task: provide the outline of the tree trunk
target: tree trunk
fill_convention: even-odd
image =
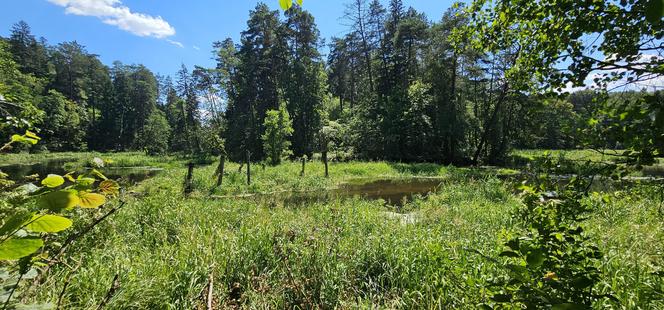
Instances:
[[[456,152],[456,144],[458,135],[457,116],[456,106],[457,102],[456,97],[456,86],[458,59],[455,53],[453,56],[453,61],[451,81],[450,90],[450,108],[452,120],[451,129],[449,133],[450,137],[448,145],[448,161],[454,164]]]
[[[480,156],[482,152],[490,131],[497,119],[498,113],[501,108],[503,103],[506,99],[509,88],[507,81],[503,86],[499,97],[497,100],[496,105],[493,111],[488,123],[486,124],[477,148],[472,160],[473,164],[477,164]]]

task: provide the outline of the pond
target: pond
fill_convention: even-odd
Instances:
[[[20,183],[26,180],[26,178],[36,174],[42,178],[50,174],[56,174],[63,175],[72,171],[65,169],[65,165],[73,160],[65,159],[53,159],[41,162],[26,164],[16,164],[0,166],[0,170],[8,175],[10,180]],[[149,167],[106,167],[99,170],[107,177],[115,180],[124,185],[133,185],[155,176],[164,169],[159,168]],[[81,173],[90,169],[84,168],[82,169],[77,169],[76,173]]]
[[[392,205],[402,205],[413,200],[414,197],[419,196],[425,197],[431,192],[435,192],[443,181],[443,178],[409,178],[405,179],[384,179],[374,180],[367,182],[354,182],[343,184],[339,189],[335,190],[338,195],[349,197],[359,196],[366,199],[373,200],[381,199]]]
[[[443,178],[414,178],[382,179],[373,179],[367,180],[357,179],[350,182],[342,184],[337,188],[329,190],[305,192],[288,192],[250,195],[246,198],[253,197],[258,199],[263,202],[272,203],[281,202],[285,205],[299,205],[308,204],[314,202],[326,202],[332,200],[357,197],[369,200],[382,200],[388,205],[399,208],[412,201],[417,197],[426,197],[430,192],[435,192],[443,181]]]

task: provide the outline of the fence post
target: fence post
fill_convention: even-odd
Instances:
[[[305,174],[305,158],[304,155],[301,159],[301,171],[300,175],[302,178]]]
[[[251,152],[247,150],[246,155],[247,175],[247,185],[251,185],[251,175],[250,162]]]
[[[323,151],[322,153],[322,157],[325,167],[325,177],[328,178],[329,176],[328,164],[327,151]]]
[[[184,191],[185,195],[189,195],[193,190],[193,186],[192,182],[194,169],[194,163],[189,161],[188,166],[188,170],[185,181],[185,186]]]
[[[217,169],[217,173],[218,173],[216,186],[218,187],[222,184],[225,167],[225,157],[222,153],[222,155],[220,155],[220,163]]]

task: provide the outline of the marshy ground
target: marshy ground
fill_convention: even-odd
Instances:
[[[183,183],[187,170],[184,159],[151,157],[135,153],[103,154],[48,154],[49,159],[68,158],[63,169],[81,169],[96,155],[108,161],[107,167],[158,167],[163,169],[147,178],[127,187],[125,193],[94,214],[81,212],[72,216],[81,218],[75,225],[83,225],[107,210],[124,202],[120,210],[73,246],[65,263],[57,265],[45,277],[45,284],[28,291],[22,300],[56,303],[59,299],[66,310],[96,308],[106,297],[116,277],[117,289],[106,305],[114,309],[203,309],[209,295],[219,308],[472,308],[488,299],[486,288],[504,270],[499,256],[514,224],[510,214],[522,203],[514,182],[500,177],[506,170],[457,168],[433,164],[410,164],[379,162],[330,163],[330,178],[325,178],[321,162],[308,162],[304,176],[300,176],[300,162],[288,162],[275,167],[252,165],[252,184],[247,186],[245,171],[238,172],[239,164],[227,163],[223,186],[215,188],[217,162],[203,162],[194,169],[193,191],[187,198],[183,194]],[[634,185],[591,196],[585,201],[594,208],[591,217],[583,226],[604,254],[600,268],[605,276],[600,289],[614,292],[623,309],[657,309],[663,307],[664,229],[662,195],[653,186]],[[339,191],[351,194],[300,196],[286,193],[324,193]]]

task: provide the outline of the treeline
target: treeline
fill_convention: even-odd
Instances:
[[[252,160],[270,159],[277,164],[277,156],[302,157],[325,151],[334,159],[380,159],[402,161],[431,161],[449,163],[493,163],[503,161],[511,148],[574,148],[586,143],[599,147],[620,147],[616,139],[587,141],[582,133],[597,124],[598,114],[607,106],[596,104],[600,101],[620,107],[647,94],[633,92],[625,94],[585,91],[566,96],[542,96],[523,91],[523,86],[535,83],[534,76],[506,76],[519,53],[510,49],[494,53],[479,52],[463,34],[463,28],[468,22],[462,4],[456,4],[433,23],[422,13],[404,6],[401,0],[391,0],[387,8],[377,0],[353,0],[348,3],[344,20],[349,26],[349,33],[329,40],[327,60],[321,54],[323,43],[312,15],[296,5],[286,12],[272,11],[263,3],[251,11],[246,29],[237,43],[229,39],[214,43],[215,68],[194,67],[190,72],[184,65],[174,78],[157,76],[141,65],[127,65],[117,62],[109,68],[74,41],[51,46],[43,39],[36,39],[25,22],[15,24],[9,38],[0,40],[0,92],[7,101],[19,104],[3,106],[3,113],[21,117],[10,119],[0,129],[5,136],[25,125],[35,126],[44,140],[38,147],[53,150],[145,150],[149,152],[226,153],[232,160],[241,161],[250,153]]]
[[[85,47],[76,42],[66,42],[52,46],[44,39],[36,39],[25,22],[20,21],[13,26],[9,38],[0,39],[0,93],[4,98],[1,112],[7,120],[0,128],[5,138],[23,128],[36,130],[44,142],[33,147],[37,150],[68,151],[97,150],[101,151],[138,149],[155,153],[169,151],[190,151],[203,147],[200,142],[203,128],[199,111],[199,93],[195,88],[199,82],[195,76],[196,71],[190,74],[184,66],[173,83],[170,77],[156,76],[144,65],[127,65],[116,61],[111,68],[102,64],[97,55],[87,52]]]

